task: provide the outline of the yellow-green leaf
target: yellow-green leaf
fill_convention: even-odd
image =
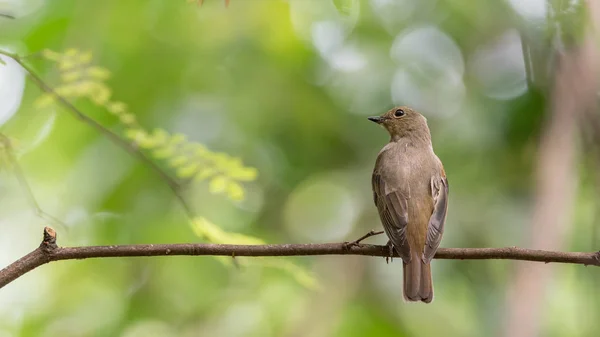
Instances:
[[[55,98],[52,94],[44,93],[35,100],[34,105],[37,108],[43,108],[50,105],[54,103],[55,99]]]
[[[119,118],[121,122],[122,123],[126,125],[132,125],[136,123],[136,118],[134,114],[130,113],[124,113],[120,115]]]
[[[235,201],[240,201],[244,199],[244,191],[242,187],[238,184],[234,182],[230,182],[227,187],[227,193],[229,197],[229,198]]]
[[[165,144],[168,140],[170,136],[167,131],[166,131],[163,129],[158,129],[158,128],[153,130],[153,134],[156,140],[159,144]]]
[[[68,57],[73,57],[77,55],[78,54],[78,50],[75,48],[70,48],[68,49],[67,49],[64,55]]]
[[[92,91],[89,98],[96,104],[99,105],[103,105],[109,101],[111,95],[111,91],[107,86],[100,84],[96,85],[96,90]]]
[[[44,49],[42,52],[42,56],[47,59],[53,61],[57,61],[61,58],[61,54],[53,51],[49,49]]]
[[[92,58],[93,57],[92,52],[88,51],[87,52],[83,52],[78,55],[78,57],[77,62],[80,64],[87,64],[91,62]]]
[[[118,102],[111,102],[106,105],[106,107],[109,111],[110,112],[116,115],[122,114],[123,113],[127,111],[127,106],[125,103],[116,101]]]
[[[61,59],[60,61],[59,59],[58,66],[59,70],[64,71],[72,69],[77,65],[75,62],[69,59]]]
[[[154,143],[152,138],[142,129],[135,129],[134,128],[126,130],[125,135],[128,138],[133,140],[136,144],[142,148],[146,148],[146,149],[154,147]]]
[[[135,140],[139,138],[144,137],[146,136],[146,132],[142,129],[135,129],[131,128],[133,129],[127,129],[125,132],[125,137],[129,139]]]
[[[110,76],[110,71],[107,69],[102,67],[94,66],[87,69],[87,74],[91,77],[97,80],[105,80],[109,78]]]
[[[252,181],[256,179],[257,178],[258,172],[256,168],[248,167],[237,167],[229,171],[230,176],[235,179],[237,180],[244,181]]]
[[[225,237],[226,241],[222,243],[226,243],[244,245],[260,245],[265,244],[267,243],[263,240],[259,238],[239,233],[231,233],[225,232],[226,236]]]
[[[196,163],[193,163],[186,165],[177,169],[177,175],[181,178],[190,178],[196,174],[198,168],[198,164]]]
[[[153,139],[149,135],[144,132],[143,134],[137,135],[139,136],[135,139],[135,143],[140,147],[146,149],[150,149],[155,147],[155,143]]]
[[[83,81],[80,81],[76,83],[72,84],[73,90],[73,95],[82,96],[86,96],[91,94],[97,88],[99,84],[96,82],[95,82],[87,80]]]
[[[309,289],[314,290],[319,290],[321,287],[317,280],[313,275],[303,268],[295,264],[288,261],[282,260],[277,261],[275,266],[285,271],[291,275],[299,284]]]
[[[215,164],[216,165],[222,168],[228,168],[230,163],[230,158],[227,154],[220,152],[216,152],[212,154],[211,154],[210,158]]]
[[[67,82],[72,82],[77,80],[81,78],[82,74],[82,72],[78,70],[72,70],[74,71],[63,72],[61,75],[61,77],[62,81]]]
[[[192,228],[195,234],[200,237],[206,239],[211,242],[216,243],[226,243],[224,237],[225,233],[222,229],[203,217],[197,217],[192,220]]]
[[[174,157],[169,160],[169,165],[173,167],[178,167],[188,162],[188,158],[186,156],[180,155],[175,157]]]
[[[153,152],[153,156],[158,159],[163,159],[168,158],[174,155],[175,151],[174,147],[170,146],[165,146],[163,147],[158,149]]]
[[[203,145],[198,143],[194,143],[194,154],[200,157],[207,155],[205,154],[209,152],[208,149]]]
[[[209,177],[215,174],[217,171],[210,167],[204,167],[199,170],[194,179],[196,181],[200,181],[204,180]]]
[[[56,94],[63,97],[67,97],[74,96],[77,92],[77,85],[62,85],[54,89],[56,93]]]
[[[215,194],[222,193],[226,188],[228,183],[228,179],[224,176],[216,176],[210,181],[209,190],[211,193]]]
[[[171,138],[170,143],[173,145],[177,145],[182,143],[186,141],[186,135],[178,133],[179,134],[174,134]]]

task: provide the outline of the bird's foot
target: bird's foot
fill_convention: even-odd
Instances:
[[[388,249],[388,256],[385,257],[386,263],[393,262],[394,250],[394,249],[393,245],[391,241],[388,241],[386,245],[386,246]]]
[[[385,232],[381,231],[376,231],[372,230],[370,231],[358,239],[354,241],[349,242],[345,242],[344,245],[346,249],[349,249],[355,246],[357,246],[364,240],[370,237],[382,234],[383,233]]]

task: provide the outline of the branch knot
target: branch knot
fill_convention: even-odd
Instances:
[[[50,227],[45,227],[44,229],[43,236],[43,240],[41,244],[40,245],[40,249],[46,253],[50,253],[54,250],[58,248],[57,244],[56,243],[56,231]]]

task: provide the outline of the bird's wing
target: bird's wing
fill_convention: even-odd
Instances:
[[[444,172],[442,176],[437,176],[432,177],[431,182],[432,195],[434,203],[434,209],[429,221],[428,226],[426,240],[423,255],[423,261],[428,264],[434,256],[440,244],[444,229],[448,204],[448,198],[449,188],[447,179]]]
[[[410,247],[408,243],[406,233],[408,221],[408,193],[400,189],[393,189],[388,185],[379,172],[374,172],[372,178],[372,184],[374,196],[374,201],[377,207],[384,229],[395,249],[402,259],[406,262],[410,261],[411,257],[410,252]]]

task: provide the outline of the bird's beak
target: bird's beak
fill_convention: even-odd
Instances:
[[[384,118],[382,117],[376,116],[372,116],[374,117],[368,117],[368,121],[369,120],[378,124],[381,124],[384,120]]]

